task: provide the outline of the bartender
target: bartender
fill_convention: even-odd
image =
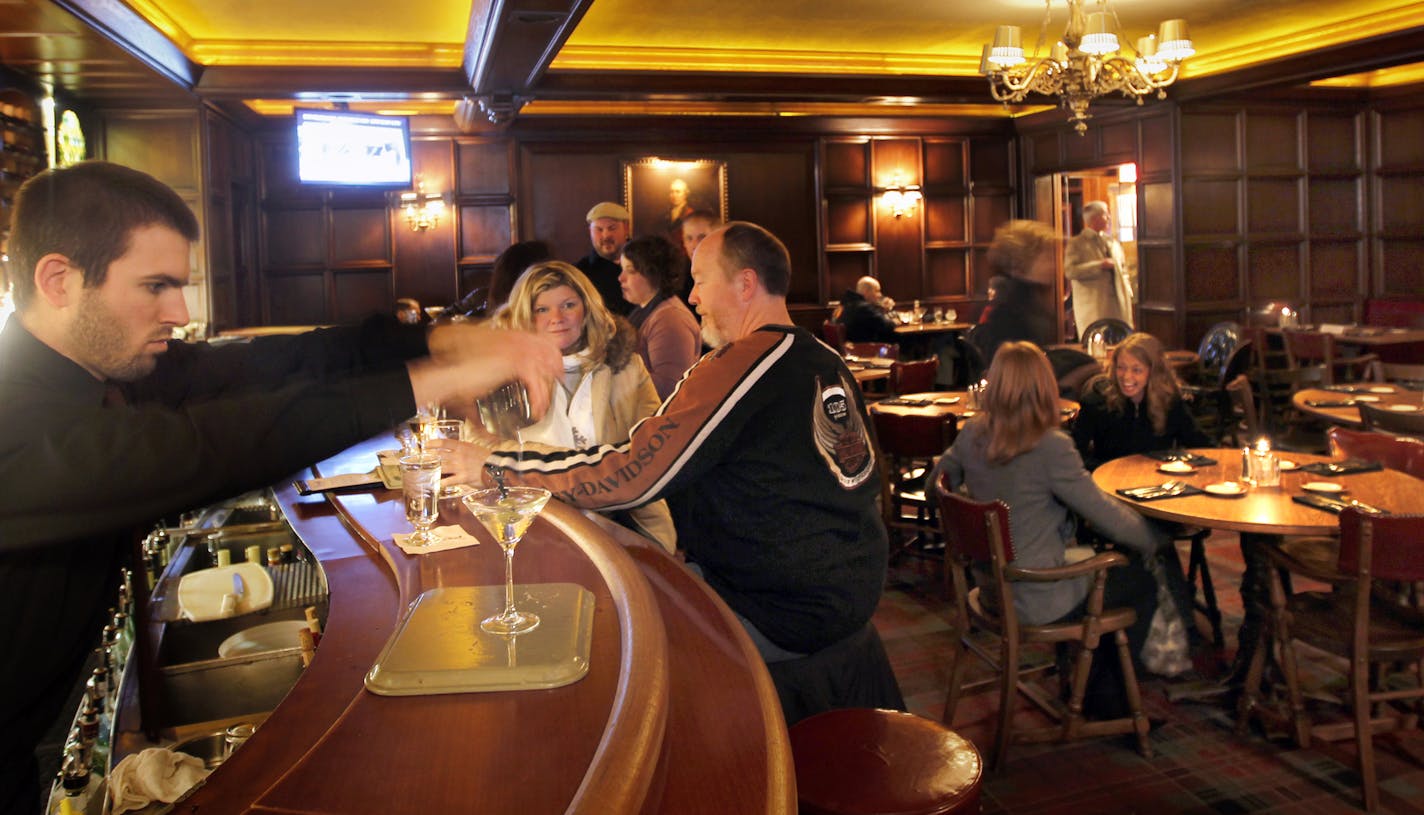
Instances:
[[[40,806],[36,744],[59,715],[114,602],[117,579],[135,530],[168,515],[273,482],[404,420],[421,404],[471,400],[513,378],[523,382],[537,411],[547,406],[549,384],[562,370],[558,349],[536,335],[463,325],[427,329],[375,318],[360,327],[329,329],[220,347],[171,341],[172,330],[190,319],[182,290],[191,280],[190,256],[200,231],[195,216],[173,190],[146,174],[116,164],[92,161],[39,174],[16,194],[9,251],[15,313],[0,332],[0,695],[0,813],[32,815]]]

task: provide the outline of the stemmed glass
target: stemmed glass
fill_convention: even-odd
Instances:
[[[537,627],[540,621],[537,615],[529,612],[520,612],[515,608],[512,563],[515,549],[535,517],[550,499],[550,492],[543,488],[516,486],[491,488],[477,491],[465,496],[463,502],[500,545],[505,559],[505,602],[503,611],[480,622],[482,630],[495,635],[511,635],[525,633]]]
[[[402,478],[406,518],[415,529],[408,539],[411,546],[427,546],[435,540],[430,530],[438,517],[439,484],[441,475],[441,458],[434,454],[420,453],[403,457],[399,461]]]

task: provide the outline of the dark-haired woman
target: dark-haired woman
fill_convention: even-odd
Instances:
[[[644,236],[625,243],[620,260],[622,271],[619,277],[624,296],[635,307],[628,319],[638,331],[638,351],[650,372],[659,398],[666,400],[686,372],[699,357],[701,349],[700,328],[695,318],[677,295],[683,279],[683,260],[680,252],[668,241],[660,236]]]

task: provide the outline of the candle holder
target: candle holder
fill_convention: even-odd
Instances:
[[[1246,481],[1256,487],[1278,487],[1280,483],[1280,463],[1278,455],[1268,447],[1259,447],[1244,450],[1244,461],[1245,467],[1244,476]]]

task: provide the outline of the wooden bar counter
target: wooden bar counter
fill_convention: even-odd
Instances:
[[[314,659],[288,695],[250,740],[174,811],[185,813],[486,813],[793,813],[797,802],[787,733],[773,686],[756,651],[724,603],[674,559],[641,538],[553,500],[518,547],[515,583],[579,583],[596,597],[589,673],[573,684],[553,689],[390,697],[369,693],[362,682],[411,601],[425,590],[443,586],[499,585],[504,577],[501,551],[491,543],[411,558],[392,543],[391,533],[409,531],[398,492],[386,490],[300,498],[287,483],[275,491],[291,524],[322,565],[330,587],[328,620]],[[369,471],[390,440],[376,437],[314,467],[318,475]],[[457,500],[443,502],[441,524],[461,523],[472,532],[478,525]]]

